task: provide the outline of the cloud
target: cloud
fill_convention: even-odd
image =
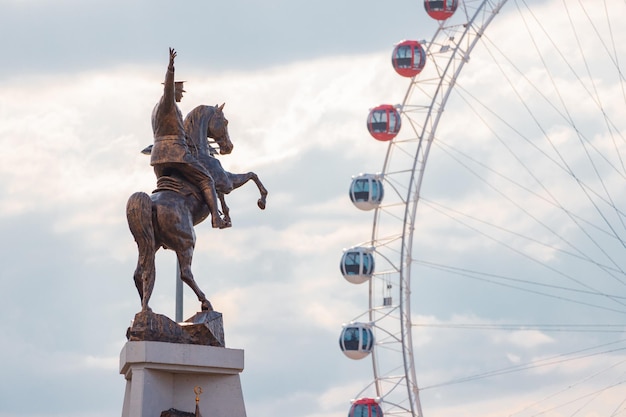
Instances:
[[[9,151],[0,170],[5,180],[1,192],[0,214],[4,236],[13,236],[9,249],[16,254],[2,266],[3,305],[26,322],[37,320],[37,311],[46,311],[46,319],[36,326],[37,332],[22,336],[19,328],[7,327],[11,349],[32,346],[24,358],[38,354],[42,362],[25,372],[5,367],[7,378],[15,380],[14,387],[21,389],[40,367],[67,392],[47,392],[48,413],[73,412],[66,402],[73,383],[66,378],[85,380],[106,374],[103,383],[109,393],[89,408],[116,410],[122,401],[123,378],[116,374],[114,363],[124,341],[123,335],[139,304],[131,278],[137,253],[123,216],[127,197],[136,190],[150,191],[155,183],[147,158],[138,151],[151,141],[149,113],[160,92],[162,68],[123,67],[116,70],[79,72],[71,75],[33,76],[18,85],[3,82],[0,107],[11,109],[0,116],[0,144]],[[375,77],[381,66],[366,71],[349,69],[339,81],[335,75],[356,62],[364,68],[371,57],[366,56],[345,60],[319,60],[258,73],[194,77],[182,107],[185,112],[197,104],[225,101],[236,151],[222,162],[231,171],[255,169],[271,191],[265,213],[256,208],[257,190],[250,184],[228,196],[235,224],[232,230],[216,231],[200,224],[194,270],[197,280],[225,315],[227,340],[234,346],[250,347],[247,380],[259,394],[251,394],[252,404],[262,401],[260,387],[271,370],[276,352],[275,343],[291,334],[303,334],[303,323],[310,323],[310,337],[299,336],[298,349],[293,351],[294,338],[286,343],[281,357],[301,364],[301,372],[308,373],[306,357],[315,356],[321,345],[335,346],[341,322],[335,322],[338,311],[347,316],[352,309],[340,292],[345,285],[337,266],[345,236],[358,236],[343,223],[353,215],[346,195],[350,177],[361,163],[361,156],[378,157],[377,152],[362,146],[366,107],[348,108],[347,92],[353,91],[357,102],[376,102],[359,85]],[[173,310],[173,258],[170,252],[158,253],[157,282],[152,307],[167,314]],[[194,313],[196,302],[186,288],[185,305],[187,315]],[[19,409],[19,397],[2,399],[6,411]],[[263,89],[246,89],[239,81],[245,77]],[[319,380],[313,389],[328,389],[332,381]],[[282,378],[288,382],[293,368],[281,371]],[[30,299],[31,311],[14,293]],[[338,349],[330,349],[329,356],[340,357]],[[55,345],[40,344],[43,339],[54,340]],[[354,118],[362,122],[346,125],[346,121]],[[339,166],[345,158],[354,162]],[[58,368],[45,365],[51,360]],[[345,304],[339,310],[333,304]]]
[[[261,6],[247,2],[219,3],[214,10],[212,25],[207,28],[208,3],[193,2],[181,9],[164,3],[121,5],[116,2],[97,3],[95,8],[69,1],[54,6],[8,1],[2,31],[22,40],[4,51],[14,62],[0,70],[0,144],[3,154],[0,214],[3,260],[0,270],[0,302],[7,318],[0,327],[3,375],[0,397],[0,416],[109,415],[120,412],[125,379],[114,370],[126,329],[140,305],[132,279],[137,253],[123,215],[127,197],[136,190],[151,191],[155,181],[146,157],[138,152],[151,141],[149,115],[159,95],[168,45],[178,47],[177,75],[188,82],[181,108],[186,113],[196,105],[224,103],[235,151],[220,160],[229,172],[256,171],[269,190],[267,211],[256,208],[257,190],[251,183],[227,195],[234,222],[233,229],[217,231],[200,224],[193,268],[198,283],[225,317],[227,345],[246,350],[246,368],[241,378],[250,415],[346,415],[350,400],[371,383],[371,360],[353,361],[344,358],[336,342],[342,325],[368,309],[368,287],[349,284],[340,275],[338,266],[342,248],[369,241],[372,231],[372,213],[356,210],[346,196],[352,174],[381,171],[387,147],[369,138],[364,125],[368,109],[380,103],[398,103],[408,83],[390,71],[388,46],[404,37],[431,32],[436,24],[414,16],[420,9],[381,19],[375,2],[332,4],[302,6],[280,1]],[[528,82],[515,74],[513,82],[549,125],[548,134],[584,182],[582,187],[541,154],[551,148],[524,112],[503,100],[514,97],[480,46],[464,70],[439,129],[422,189],[414,240],[413,286],[414,350],[424,409],[432,415],[535,413],[550,409],[568,415],[590,394],[597,391],[608,408],[622,402],[617,390],[622,370],[620,341],[588,356],[550,366],[532,367],[551,356],[604,344],[621,336],[606,331],[549,333],[545,328],[522,330],[524,324],[619,324],[622,317],[621,249],[591,202],[610,208],[605,192],[582,199],[579,190],[603,190],[587,156],[574,146],[581,142],[536,94],[552,86],[531,51],[504,9],[484,38],[503,43],[509,56],[520,57]],[[572,109],[608,190],[622,190],[620,162],[623,103],[618,78],[608,64],[593,82],[614,124],[608,133],[605,120],[586,98],[580,80],[559,74],[554,83],[565,88],[564,97],[579,104]],[[172,316],[174,308],[174,254],[159,251],[153,309]],[[490,125],[478,122],[485,109],[501,109],[508,120],[532,126],[526,138],[505,130],[496,141]],[[567,19],[560,4],[533,2],[533,11],[546,10],[555,29]],[[198,310],[194,295],[185,287],[185,317]],[[579,217],[557,210],[540,184]],[[452,328],[464,323],[494,326],[477,330]],[[484,375],[531,363],[529,370]],[[479,96],[483,106],[464,96],[463,88]],[[606,416],[612,412],[592,400],[593,409]],[[558,30],[557,45],[564,44],[570,33]],[[493,328],[506,323],[518,326],[513,332]],[[594,36],[586,36],[582,51],[600,50],[587,45]],[[624,206],[620,194],[611,192],[616,207]],[[601,244],[591,245],[580,224]],[[183,22],[173,30],[165,30],[172,20]],[[611,221],[620,219],[618,210],[609,210]],[[504,250],[498,239],[514,245]],[[589,264],[585,255],[602,262]],[[487,162],[490,170],[471,160]]]

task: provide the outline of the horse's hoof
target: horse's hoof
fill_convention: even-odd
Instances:
[[[260,198],[257,202],[258,207],[263,210],[264,210],[266,206],[266,202],[265,199]]]
[[[211,304],[208,300],[204,300],[201,304],[201,310],[204,311],[213,311],[213,308]]]
[[[219,217],[212,217],[212,227],[215,228],[224,229],[222,228],[228,227],[226,222],[224,220]]]

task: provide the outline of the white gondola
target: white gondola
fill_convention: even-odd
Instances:
[[[383,200],[384,195],[384,191],[381,174],[359,174],[358,176],[354,176],[353,175],[349,193],[352,203],[361,210],[368,211],[377,208]]]
[[[340,347],[342,351],[348,358],[356,360],[362,359],[366,357],[371,353],[374,343],[374,337],[371,329],[371,325],[367,323],[354,322],[343,326],[339,341]]]
[[[356,284],[360,284],[368,281],[373,275],[375,267],[373,253],[374,247],[354,247],[346,250],[345,249],[341,259],[340,266],[342,274],[347,281]]]

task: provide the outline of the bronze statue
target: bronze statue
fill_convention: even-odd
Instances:
[[[209,208],[212,218],[212,227],[217,228],[222,228],[226,225],[219,215],[217,210],[216,193],[213,179],[206,169],[193,157],[188,149],[182,114],[176,103],[182,99],[182,83],[178,83],[179,89],[174,80],[174,60],[177,55],[174,49],[169,48],[169,62],[164,83],[164,93],[160,100],[155,107],[152,114],[152,125],[154,136],[154,144],[151,154],[151,164],[154,168],[157,178],[167,175],[171,170],[175,170],[199,187]],[[216,140],[221,140],[220,153],[225,154],[232,152],[232,144],[229,138],[226,122],[220,125],[214,125],[211,133]],[[214,124],[224,119],[216,118]]]
[[[218,219],[226,225],[230,225],[230,217],[224,201],[224,195],[253,179],[262,195],[257,204],[261,210],[265,208],[267,191],[255,173],[233,174],[224,170],[220,162],[212,154],[216,152],[210,146],[207,138],[213,138],[221,154],[229,154],[233,147],[227,131],[228,122],[223,113],[224,104],[213,106],[201,105],[192,110],[179,127],[177,114],[174,118],[165,107],[160,109],[161,115],[168,114],[177,126],[162,127],[158,126],[160,114],[153,116],[153,122],[157,119],[155,130],[155,144],[152,150],[151,162],[157,174],[157,188],[150,196],[143,192],[137,192],[130,196],[127,205],[127,220],[138,247],[139,254],[134,276],[134,281],[142,302],[142,311],[151,311],[148,305],[155,281],[155,253],[161,247],[174,250],[177,256],[182,281],[191,287],[199,299],[203,311],[212,310],[211,304],[195,282],[191,270],[192,257],[195,244],[194,226],[212,214],[212,220]],[[188,166],[198,167],[209,175],[209,183],[214,185],[221,201],[225,216],[224,220],[220,219],[216,207],[210,207],[207,201],[206,182],[199,184],[196,177],[190,177]],[[170,60],[164,96],[175,93],[173,78],[173,60],[177,54],[170,48]],[[177,152],[163,151],[158,148],[164,144],[171,146]],[[177,159],[183,162],[160,162],[166,159]],[[171,86],[168,94],[168,82]],[[175,109],[180,113],[174,102]]]

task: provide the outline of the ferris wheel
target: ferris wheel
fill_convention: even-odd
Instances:
[[[487,30],[508,0],[424,0],[424,11],[439,23],[431,39],[401,41],[392,51],[392,65],[398,75],[411,79],[401,104],[375,106],[367,117],[368,132],[378,141],[389,142],[381,173],[353,176],[349,197],[358,209],[374,211],[370,240],[344,250],[340,265],[343,276],[353,284],[369,284],[368,309],[343,327],[339,347],[350,359],[372,358],[373,380],[355,395],[349,417],[422,416],[422,391],[494,377],[600,356],[604,367],[576,377],[593,384],[597,396],[611,394],[624,380],[603,384],[597,381],[626,361],[620,354],[626,347],[620,335],[624,330],[626,267],[624,237],[626,233],[625,163],[626,143],[626,81],[620,68],[626,37],[616,29],[626,14],[626,5],[602,0],[585,5],[580,1],[562,1],[555,16],[555,2],[508,1],[506,20],[515,24],[514,30],[505,25]],[[492,358],[493,369],[418,386],[419,354],[416,350],[414,329],[439,328],[486,331],[533,332],[560,346],[552,358],[520,365],[520,358],[533,349],[507,354],[510,364]],[[416,318],[425,313],[415,301],[438,312],[437,304],[447,304],[475,296],[478,287],[487,287],[485,303],[477,308],[479,317],[498,306],[498,314],[512,322],[460,322],[438,319],[436,313],[421,321]],[[541,406],[562,412],[565,407],[584,407],[577,401],[591,394],[567,392],[571,397],[559,404],[555,394]],[[435,279],[447,282],[451,290],[439,289],[439,301],[428,300]],[[425,175],[432,146],[441,164],[429,169],[436,178]],[[534,325],[548,311],[552,319]],[[582,390],[582,383],[561,380]]]

